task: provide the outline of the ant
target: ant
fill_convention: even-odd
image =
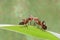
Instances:
[[[46,22],[44,21],[41,22],[37,17],[33,17],[32,14],[29,18],[21,20],[23,21],[18,24],[21,25],[26,25],[26,27],[28,26],[26,24],[30,21],[30,25],[31,25],[31,21],[34,20],[35,21],[34,26],[36,22],[40,27],[41,25],[42,29],[46,30],[47,28],[47,27],[44,23]]]
[[[26,25],[30,20],[30,26],[31,24],[32,19],[33,21],[33,17],[31,15],[29,18],[21,20],[23,21],[18,24],[21,25],[25,25],[28,26]]]
[[[47,28],[47,27],[44,23],[46,22],[44,21],[41,22],[36,16],[34,19],[34,21],[39,25],[41,25],[42,29],[46,30]]]
[[[26,25],[27,28],[27,24],[29,21],[29,19],[23,19],[22,22],[19,23],[19,25]]]

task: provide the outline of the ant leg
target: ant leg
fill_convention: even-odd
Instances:
[[[25,28],[26,26],[28,30],[28,25],[26,24],[25,23]]]
[[[40,30],[43,31],[44,30],[40,25]]]
[[[27,24],[26,27],[28,27]]]
[[[45,32],[45,31],[42,27],[41,30]]]
[[[30,20],[30,24],[31,26],[31,22]]]
[[[31,25],[31,22],[29,20],[28,25]]]
[[[34,26],[36,26],[36,23],[34,21]]]
[[[43,31],[43,28],[40,29]]]
[[[28,25],[31,25],[31,22],[29,21]]]

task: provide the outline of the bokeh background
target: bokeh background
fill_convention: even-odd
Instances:
[[[21,19],[29,17],[29,15],[32,15],[38,17],[42,22],[43,20],[46,21],[46,26],[47,24],[48,28],[47,30],[53,31],[59,33],[60,33],[60,0],[0,0],[0,24],[15,24],[15,25],[19,23],[21,20]]]

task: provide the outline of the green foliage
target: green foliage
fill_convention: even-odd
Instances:
[[[21,25],[20,26],[19,25],[15,26],[3,27],[3,29],[14,31],[22,34],[27,35],[34,37],[46,39],[53,40],[60,40],[58,38],[46,31],[36,28],[36,26],[28,26],[28,27]]]

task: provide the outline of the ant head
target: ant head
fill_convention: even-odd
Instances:
[[[42,27],[45,31],[47,28],[45,21],[42,21]]]
[[[48,26],[44,25],[41,27],[45,30],[48,28],[46,27]]]

